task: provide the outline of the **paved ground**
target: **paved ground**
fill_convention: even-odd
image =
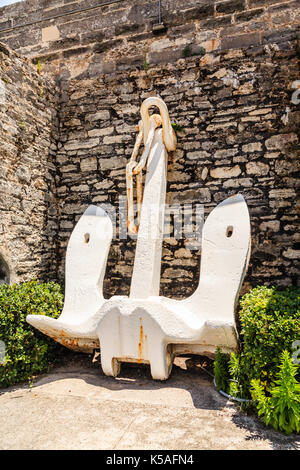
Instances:
[[[0,449],[156,449],[178,450],[209,449],[299,449],[299,440],[294,436],[285,436],[272,430],[268,430],[256,419],[239,412],[236,407],[216,392],[213,386],[211,377],[193,362],[178,357],[170,379],[166,382],[154,382],[151,378],[148,368],[123,365],[121,375],[117,380],[103,375],[98,363],[92,363],[89,357],[74,357],[69,364],[55,369],[49,374],[39,377],[32,389],[26,385],[3,390],[0,396]]]

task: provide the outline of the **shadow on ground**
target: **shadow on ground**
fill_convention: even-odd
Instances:
[[[266,427],[256,416],[246,414],[238,409],[236,405],[228,401],[214,389],[212,374],[212,362],[200,356],[176,358],[170,378],[164,382],[152,380],[149,366],[139,366],[131,364],[122,364],[120,375],[116,378],[108,377],[103,374],[100,364],[100,356],[67,353],[49,373],[37,377],[33,386],[23,385],[3,390],[0,399],[0,415],[5,433],[0,441],[0,448],[71,449],[69,448],[126,449],[285,449],[299,449],[299,441],[295,435],[287,436]]]
[[[50,374],[44,374],[36,379],[35,385],[39,386],[67,378],[80,378],[90,385],[103,387],[107,390],[114,392],[129,390],[138,392],[145,391],[149,391],[153,394],[155,391],[166,390],[169,394],[173,390],[180,390],[188,392],[191,400],[191,404],[194,408],[203,409],[222,410],[226,404],[226,400],[216,391],[213,385],[212,362],[200,356],[175,358],[171,375],[167,381],[154,381],[150,375],[150,365],[141,365],[126,363],[121,363],[121,371],[117,378],[105,376],[102,371],[100,354],[97,352],[93,359],[91,355],[74,354],[64,357],[60,366],[54,368]],[[181,406],[179,400],[178,405]]]

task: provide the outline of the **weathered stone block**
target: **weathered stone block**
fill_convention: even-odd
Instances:
[[[52,25],[41,29],[43,30],[42,31],[42,42],[55,41],[60,39],[60,33],[58,28],[56,25]]]
[[[269,197],[272,198],[281,199],[290,198],[294,198],[296,195],[296,193],[294,189],[289,188],[286,188],[282,189],[274,189],[269,192]]]
[[[255,162],[250,162],[246,164],[246,170],[247,174],[252,175],[257,175],[262,176],[267,175],[269,171],[269,167],[268,165],[261,162],[253,161]]]
[[[163,273],[162,277],[165,278],[169,278],[174,279],[178,278],[182,279],[187,278],[191,279],[193,278],[193,274],[190,271],[186,270],[170,268],[167,268]]]
[[[260,229],[263,231],[269,231],[278,232],[280,228],[280,221],[276,220],[269,220],[271,221],[266,221],[261,223],[260,225]]]
[[[288,145],[293,144],[298,141],[298,136],[294,133],[291,133],[287,134],[283,134],[275,135],[270,138],[266,140],[265,144],[267,149],[270,150],[284,150]]]
[[[225,14],[232,13],[238,11],[244,10],[245,8],[245,0],[231,0],[227,1],[223,1],[222,3],[217,3],[216,6],[216,12],[219,13],[227,13]]]
[[[181,14],[184,21],[197,20],[199,20],[214,16],[214,10],[213,5],[212,5],[208,3],[203,5],[202,5],[182,11]]]
[[[300,250],[294,250],[291,248],[286,249],[288,250],[283,251],[283,256],[289,259],[293,259],[292,260],[296,259],[300,259]]]
[[[31,173],[28,167],[23,165],[19,167],[18,167],[16,171],[16,175],[19,180],[23,183],[29,183],[31,179]]]
[[[86,120],[92,122],[100,120],[108,120],[110,117],[110,112],[107,110],[101,110],[93,114],[89,114],[86,116]]]
[[[98,138],[94,138],[86,141],[75,141],[77,140],[67,142],[65,143],[64,148],[65,150],[70,151],[82,149],[90,149],[98,145],[99,144],[99,140]]]
[[[207,188],[200,188],[202,189],[193,190],[189,190],[177,192],[168,193],[167,196],[167,203],[172,204],[184,202],[189,203],[196,201],[199,203],[211,202],[211,194],[209,189]]]
[[[89,130],[88,132],[88,136],[91,137],[100,137],[109,135],[113,133],[114,131],[114,127],[112,126],[110,127],[98,129]]]
[[[247,22],[256,18],[258,18],[266,11],[262,8],[257,8],[257,9],[246,11],[241,13],[237,13],[235,16],[235,21],[236,23],[241,22]]]
[[[168,181],[173,182],[185,182],[190,180],[190,175],[184,172],[177,171],[175,170],[168,172]]]
[[[253,143],[246,144],[242,146],[242,151],[246,153],[260,152],[262,149],[262,144],[259,142],[251,142]]]
[[[127,161],[127,159],[123,157],[112,157],[108,158],[103,158],[99,160],[99,164],[100,168],[102,171],[111,170],[117,168],[125,168]]]
[[[106,136],[104,137],[103,142],[105,145],[114,144],[119,144],[125,142],[129,138],[130,140],[130,136],[127,136],[123,134],[124,135]]]
[[[259,44],[261,43],[261,37],[259,32],[251,32],[253,33],[248,33],[242,34],[235,36],[223,38],[221,42],[221,48],[224,49],[237,49],[246,47]]]
[[[193,256],[190,250],[185,248],[181,248],[177,250],[176,249],[175,254],[174,252],[175,258],[192,258]]]
[[[12,20],[8,19],[9,20],[0,21],[0,31],[6,30],[7,29],[12,28]]]
[[[235,156],[238,152],[238,149],[231,148],[229,149],[224,149],[218,150],[213,154],[214,158],[219,159],[219,158],[221,159],[223,158]]]
[[[249,0],[249,8],[254,8],[258,6],[265,6],[266,4],[266,0]],[[283,0],[268,0],[268,5],[279,3],[282,3]]]
[[[238,178],[236,179],[231,179],[224,181],[223,186],[225,188],[247,188],[253,186],[253,180],[249,178]]]
[[[193,160],[201,160],[210,158],[210,154],[208,152],[204,151],[196,151],[192,152],[188,152],[187,154],[187,158]]]
[[[222,178],[220,179],[226,178],[230,178],[238,176],[241,174],[241,170],[239,166],[237,165],[236,165],[232,167],[222,167],[213,169],[210,171],[210,175],[214,178]]]
[[[97,169],[97,158],[95,157],[89,157],[82,159],[80,162],[80,167],[81,171],[85,172],[88,171],[96,171]]]

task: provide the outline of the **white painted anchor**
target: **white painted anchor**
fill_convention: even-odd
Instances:
[[[127,167],[129,229],[138,234],[132,279],[129,297],[116,295],[105,301],[102,291],[107,259],[113,232],[111,219],[101,207],[90,206],[77,223],[70,238],[66,255],[66,287],[64,308],[58,320],[39,315],[28,315],[27,321],[45,334],[73,350],[91,352],[100,346],[102,369],[106,375],[116,376],[119,372],[121,362],[149,363],[153,379],[165,380],[169,377],[174,357],[180,354],[199,354],[212,357],[218,345],[227,353],[237,348],[237,338],[234,315],[235,307],[250,255],[250,223],[248,210],[244,199],[240,193],[223,201],[209,215],[203,227],[200,275],[199,284],[193,295],[180,301],[159,296],[162,242],[163,238],[166,183],[167,152],[176,149],[176,138],[170,122],[167,107],[160,98],[148,98],[142,103],[141,110],[142,120],[139,124],[139,133],[132,157]],[[137,174],[138,198],[138,226],[133,223],[133,193],[132,174]],[[143,200],[141,186],[141,171],[147,163],[147,169]],[[137,152],[143,138],[145,149],[140,162],[136,162]],[[158,106],[161,115],[148,116],[150,106]],[[150,220],[149,207],[161,209],[152,211]]]

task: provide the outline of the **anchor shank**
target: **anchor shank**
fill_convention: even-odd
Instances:
[[[162,245],[164,226],[164,215],[166,191],[166,181],[167,161],[168,157],[162,137],[162,128],[155,131],[154,138],[148,160],[146,177],[141,214],[132,279],[130,293],[130,298],[145,298],[159,295]]]

